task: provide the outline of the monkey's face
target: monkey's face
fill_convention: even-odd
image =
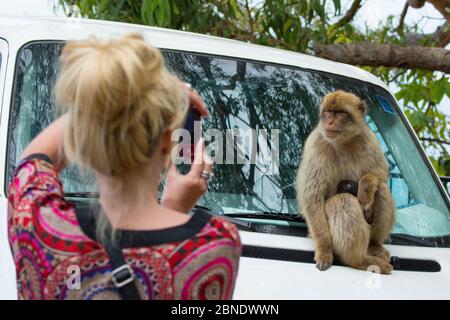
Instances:
[[[334,142],[345,142],[351,139],[361,131],[361,126],[364,122],[364,117],[366,110],[365,104],[356,96],[350,93],[340,91],[336,91],[325,96],[321,106],[320,117],[320,127],[322,135],[327,141]]]
[[[327,108],[323,110],[321,115],[323,131],[326,137],[333,139],[334,138],[341,133],[343,133],[351,120],[349,114],[345,110],[337,109],[333,109]]]

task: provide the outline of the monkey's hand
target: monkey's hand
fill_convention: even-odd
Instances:
[[[363,207],[363,211],[364,217],[368,224],[371,224],[373,221],[373,214],[372,205],[369,206],[371,207],[364,209]]]
[[[376,191],[378,187],[379,182],[376,176],[372,174],[368,173],[362,177],[359,181],[358,191],[357,198],[361,205],[364,215],[366,221],[370,224],[372,221],[372,209],[374,201]]]
[[[359,202],[360,202],[364,217],[367,222],[367,223],[371,224],[373,220],[373,206],[374,198],[364,197],[360,197],[362,198],[358,198]]]
[[[314,259],[316,263],[316,268],[321,271],[325,271],[326,270],[332,265],[333,259],[333,253],[331,252],[325,252],[316,250]]]

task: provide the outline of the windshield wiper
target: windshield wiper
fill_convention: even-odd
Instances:
[[[206,211],[210,214],[216,216],[222,217],[227,220],[239,226],[251,231],[253,229],[252,227],[252,223],[248,221],[245,221],[228,216],[225,216],[221,214],[217,214],[212,212],[210,208],[203,206],[199,205],[195,205],[192,211],[194,212],[198,210],[202,210]]]
[[[66,197],[73,198],[90,198],[95,199],[99,198],[99,193],[97,192],[66,192],[68,193],[64,193],[65,198]]]
[[[227,213],[220,214],[223,216],[239,218],[262,219],[267,219],[285,221],[297,222],[301,223],[305,223],[305,221],[301,216],[287,213],[283,213],[269,212],[262,211],[260,212],[253,212],[249,213],[245,212]]]
[[[436,237],[420,237],[403,234],[390,234],[390,240],[387,244],[408,245],[412,245],[426,247],[448,247],[450,240],[450,236]]]

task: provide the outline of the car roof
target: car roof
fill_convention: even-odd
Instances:
[[[218,37],[168,29],[131,24],[98,20],[60,17],[12,16],[0,16],[0,37],[6,38],[12,47],[19,47],[28,42],[39,40],[73,40],[85,38],[94,35],[99,38],[110,38],[133,32],[141,33],[151,44],[161,49],[168,49],[246,59],[286,65],[332,73],[369,82],[382,87],[389,91],[387,85],[371,73],[357,67],[295,52]]]

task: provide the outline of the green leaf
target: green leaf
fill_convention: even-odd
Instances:
[[[126,0],[119,0],[117,4],[116,4],[112,10],[112,13],[114,16],[118,16]],[[105,2],[106,4],[106,1]]]
[[[330,25],[326,31],[326,34],[328,38],[331,38],[335,36],[338,30],[338,29],[335,24],[331,24],[333,25]]]
[[[288,19],[288,21],[287,19],[283,27],[283,32],[286,33],[291,26],[292,24],[292,19]]]
[[[335,9],[335,15],[339,15],[341,12],[341,1],[339,0],[333,0],[333,2]]]
[[[239,16],[238,15],[241,11],[238,6],[237,3],[237,1],[235,0],[231,0],[230,3],[233,9],[234,13],[235,16]]]
[[[171,18],[171,11],[170,4],[169,0],[163,0],[163,4],[165,8],[165,19],[164,26],[166,26],[170,24]]]
[[[153,25],[153,11],[152,13],[153,0],[143,0],[142,6],[141,9],[141,18],[146,24]]]
[[[170,2],[172,3],[173,11],[174,15],[179,15],[180,13],[180,11],[175,1]]]
[[[163,26],[165,21],[165,11],[164,0],[157,1],[158,3],[155,9],[157,9],[155,13],[156,18],[156,22],[157,26]]]
[[[445,95],[448,95],[448,91],[447,93],[446,91],[448,87],[448,83],[447,79],[444,78],[439,80],[432,83],[431,82],[430,88],[431,86],[430,93],[430,97],[435,104],[439,104]]]

